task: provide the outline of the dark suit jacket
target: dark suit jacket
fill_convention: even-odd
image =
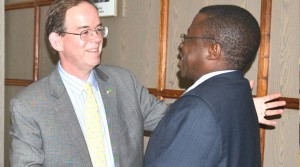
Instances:
[[[11,146],[10,157],[11,167],[31,166],[60,167],[92,167],[91,160],[88,151],[87,146],[69,96],[65,88],[57,69],[55,69],[50,75],[32,84],[20,92],[11,102],[11,111],[12,127],[10,132],[12,140]],[[147,89],[139,84],[133,75],[128,71],[117,67],[107,66],[99,66],[95,71],[96,78],[101,94],[105,108],[114,159],[116,167],[142,167],[143,163],[143,138],[144,130],[153,130],[161,118],[167,107],[162,101],[158,101],[155,97],[149,94]]]
[[[244,78],[242,73],[236,71],[215,76],[205,81],[192,90],[188,92],[173,104],[171,105],[166,114],[157,127],[150,138],[146,152],[145,159],[145,167],[240,167],[260,167],[260,161],[259,125],[250,89],[249,82]]]

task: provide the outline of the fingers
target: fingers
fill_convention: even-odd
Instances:
[[[264,117],[267,116],[269,116],[278,115],[283,113],[283,110],[281,109],[277,109],[279,110],[267,110],[263,113],[266,115],[263,117],[260,117],[259,119],[259,123],[262,124],[270,126],[274,126],[278,123],[277,122],[273,120],[269,120]]]
[[[252,89],[253,89],[255,83],[254,80],[250,80],[249,82],[251,90]]]
[[[282,101],[276,101],[274,100],[282,96],[281,95],[280,93],[273,93],[275,94],[267,95],[262,97],[254,98],[254,102],[257,112],[258,119],[260,124],[268,125],[271,126],[275,126],[277,122],[271,119],[265,119],[269,117],[267,116],[272,116],[279,115],[283,113],[283,109],[279,109],[285,106],[283,105],[286,105],[286,102],[281,100]]]
[[[269,116],[278,115],[283,113],[283,110],[282,109],[278,109],[276,110],[266,110],[264,113],[265,116]]]
[[[280,107],[284,107],[286,105],[286,101],[275,101],[273,102],[265,103],[266,109],[268,109]]]
[[[280,93],[276,93],[272,94],[261,97],[264,101],[265,102],[267,102],[278,98],[282,96],[281,95]]]
[[[278,123],[276,121],[272,120],[268,120],[264,118],[259,121],[261,124],[262,124],[270,126],[274,126]]]

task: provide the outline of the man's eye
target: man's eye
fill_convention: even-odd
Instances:
[[[88,30],[84,30],[86,31],[82,31],[81,34],[84,35],[88,34]]]
[[[101,27],[100,27],[96,28],[97,33],[98,32],[100,32],[104,29]]]

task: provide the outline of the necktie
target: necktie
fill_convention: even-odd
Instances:
[[[85,124],[86,132],[86,141],[91,158],[93,166],[94,167],[106,167],[105,146],[104,147],[103,131],[101,122],[100,115],[98,112],[98,106],[90,84],[88,83],[84,86],[84,90],[87,94],[87,99],[86,99],[84,112],[85,116],[84,120]]]

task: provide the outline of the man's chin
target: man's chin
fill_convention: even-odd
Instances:
[[[179,74],[180,78],[185,79],[186,77],[185,73],[181,71],[179,71]]]

